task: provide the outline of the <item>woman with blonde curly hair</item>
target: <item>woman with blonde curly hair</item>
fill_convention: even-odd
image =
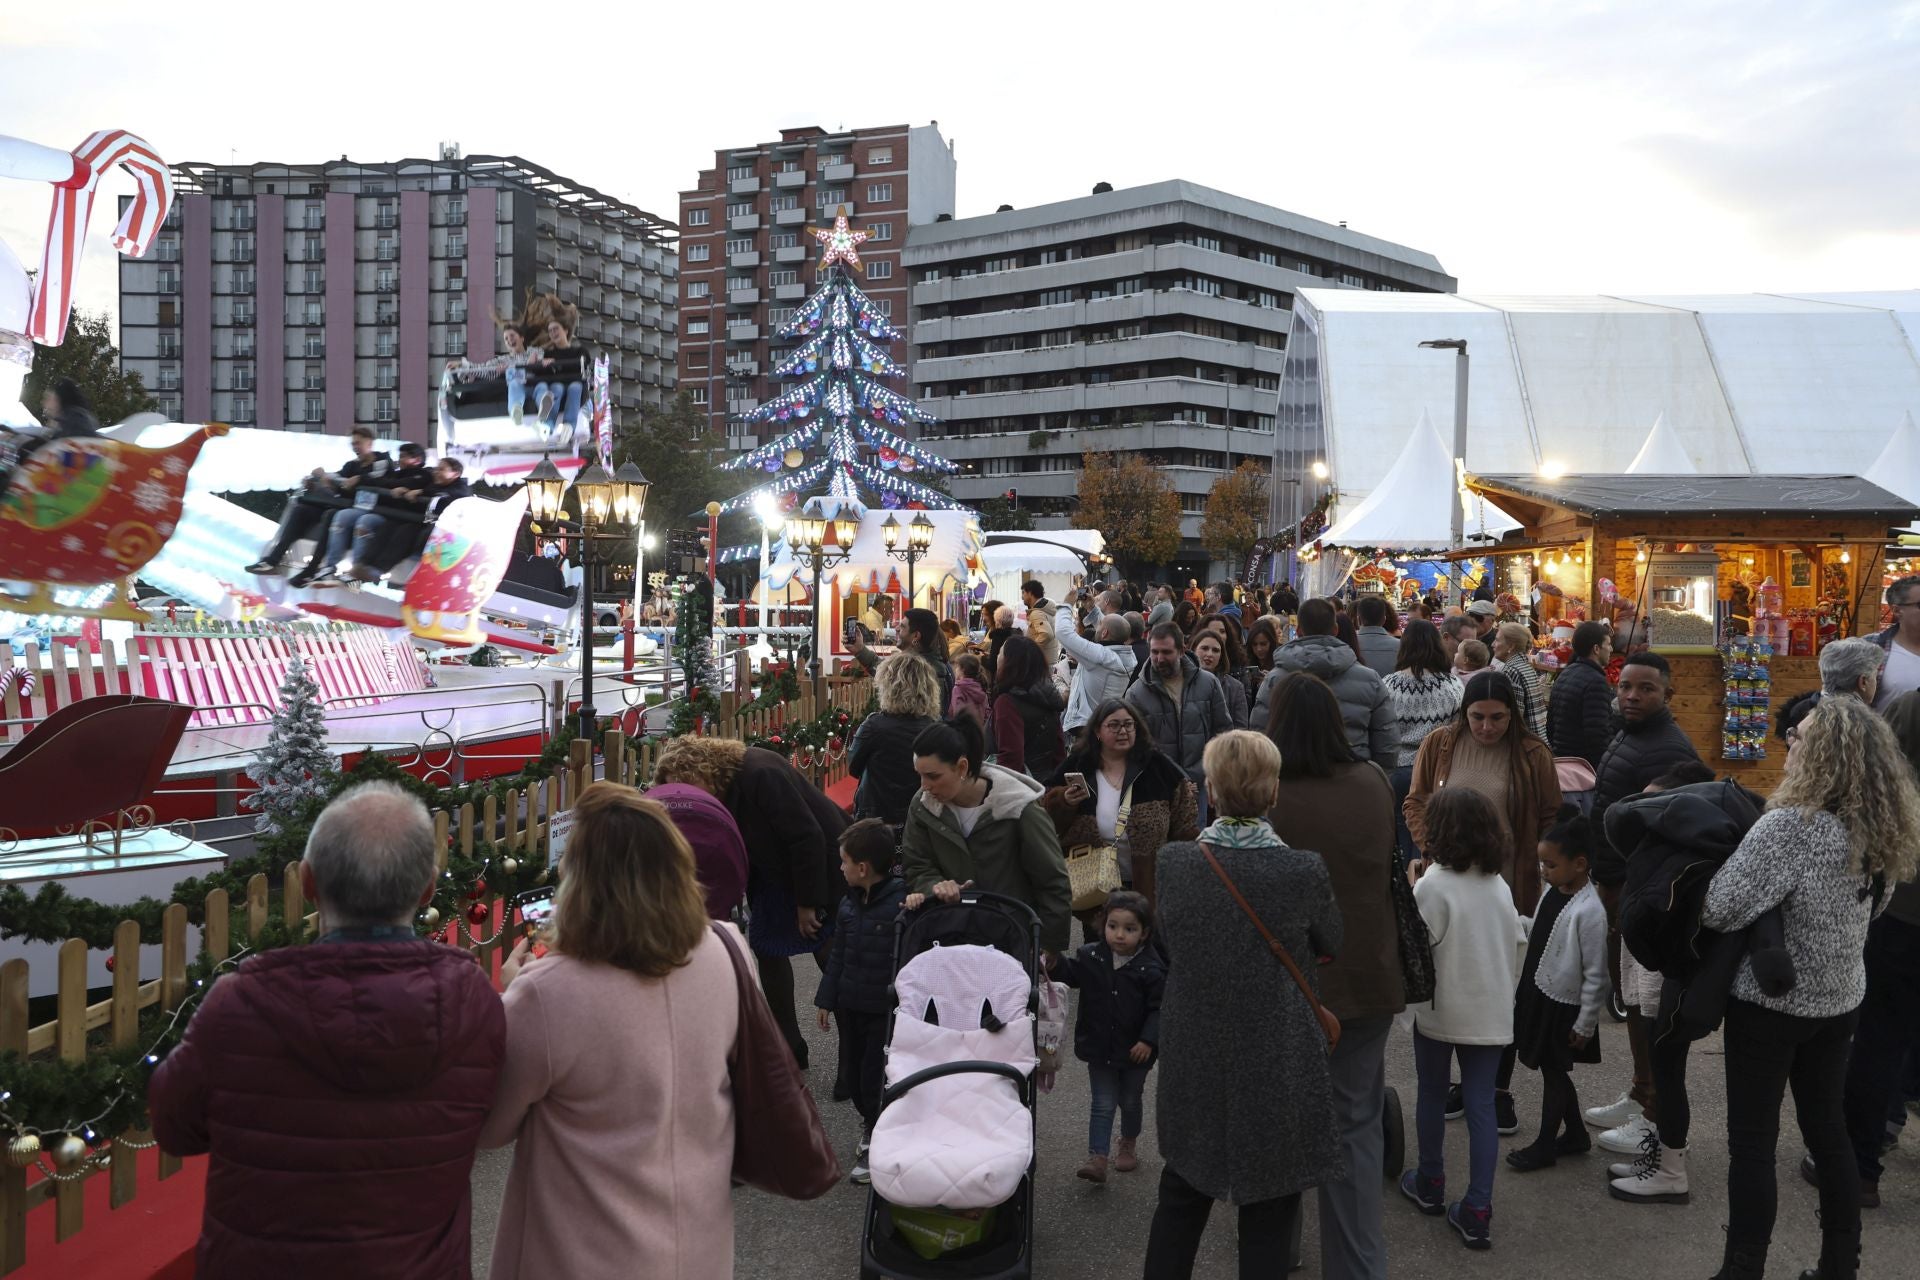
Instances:
[[[919,733],[943,717],[942,692],[937,672],[931,664],[912,653],[898,652],[881,661],[874,675],[879,711],[863,720],[854,733],[849,749],[848,769],[858,781],[854,799],[855,818],[876,817],[889,824],[897,833],[904,823],[908,806],[921,785],[913,763],[912,744]]]
[[[758,960],[763,989],[801,1068],[808,1066],[809,1054],[795,1015],[791,956],[811,953],[822,967],[832,919],[845,886],[839,870],[838,841],[849,820],[842,811],[778,752],[732,740],[685,736],[667,741],[656,765],[655,782],[692,784],[718,799],[731,813],[745,843],[748,863],[749,943]]]
[[[1767,995],[1745,959],[1736,974],[1724,1021],[1729,1169],[1729,1222],[1722,1278],[1762,1275],[1776,1214],[1775,1156],[1783,1091],[1791,1084],[1798,1122],[1820,1185],[1821,1238],[1819,1280],[1857,1275],[1860,1234],[1860,1179],[1841,1104],[1851,1042],[1866,984],[1863,956],[1870,925],[1895,883],[1912,878],[1920,845],[1920,792],[1893,730],[1863,702],[1853,698],[1827,698],[1790,736],[1785,777],[1761,818],[1710,881],[1700,924],[1724,932],[1742,929],[1778,905],[1796,981],[1784,995]]]

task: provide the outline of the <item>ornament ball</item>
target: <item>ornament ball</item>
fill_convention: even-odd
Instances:
[[[501,859],[501,868],[504,873],[509,876],[516,875],[521,867],[518,859],[508,858]]]
[[[482,902],[475,902],[466,913],[469,923],[475,926],[480,926],[485,924],[489,918],[490,912],[488,905]]]
[[[441,914],[437,908],[429,906],[422,915],[422,922],[430,929],[435,928],[440,924]]]
[[[78,1135],[66,1134],[54,1143],[50,1152],[56,1165],[63,1169],[71,1168],[83,1161],[88,1153],[88,1146]]]
[[[479,900],[485,896],[488,889],[487,882],[482,878],[477,878],[467,895],[470,899]]]
[[[8,1145],[8,1157],[11,1164],[17,1167],[26,1167],[33,1163],[41,1151],[41,1139],[35,1134],[22,1134],[13,1138]]]

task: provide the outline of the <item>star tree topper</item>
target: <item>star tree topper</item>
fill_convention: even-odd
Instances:
[[[810,232],[825,250],[817,268],[823,273],[837,262],[844,262],[853,268],[863,270],[857,247],[871,236],[870,230],[852,230],[844,206],[838,209],[832,228],[811,228]]]

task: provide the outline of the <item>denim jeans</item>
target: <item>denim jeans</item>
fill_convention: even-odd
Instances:
[[[509,415],[517,422],[521,416],[526,396],[526,370],[524,366],[516,365],[507,368],[505,372],[505,381],[507,389],[507,403]]]
[[[1728,1136],[1728,1249],[1763,1257],[1769,1247],[1777,1213],[1776,1155],[1783,1092],[1791,1085],[1801,1134],[1818,1172],[1821,1228],[1825,1234],[1858,1234],[1860,1223],[1859,1176],[1842,1109],[1842,1095],[1857,1010],[1827,1018],[1797,1017],[1734,998],[1728,1004],[1723,1028]]]
[[[1088,1063],[1088,1069],[1092,1096],[1089,1138],[1090,1154],[1107,1155],[1110,1149],[1112,1127],[1116,1106],[1121,1114],[1121,1137],[1130,1139],[1139,1137],[1143,1123],[1143,1088],[1150,1069],[1146,1066],[1111,1067]]]
[[[1885,915],[1871,926],[1865,950],[1866,987],[1844,1086],[1844,1113],[1854,1157],[1861,1177],[1874,1182],[1881,1177],[1880,1145],[1892,1115],[1904,1113],[1904,1078],[1916,1046],[1920,1044],[1920,926]]]
[[[1349,1169],[1345,1179],[1323,1182],[1318,1189],[1321,1280],[1386,1280],[1388,1269],[1383,1229],[1385,1052],[1392,1021],[1391,1015],[1344,1019],[1339,1045],[1330,1056],[1330,1071],[1336,1132]]]
[[[329,526],[325,557],[322,563],[336,567],[344,557],[357,529],[375,518],[375,514],[371,508],[354,508],[335,512]]]
[[[549,397],[546,411],[541,418],[551,430],[562,418],[570,431],[575,427],[583,398],[583,384],[574,380],[562,387],[557,384],[541,382],[534,387],[536,403],[544,396]]]
[[[1492,1183],[1498,1156],[1498,1136],[1494,1106],[1494,1082],[1505,1047],[1494,1045],[1458,1045],[1428,1038],[1416,1028],[1413,1035],[1418,1083],[1416,1122],[1421,1177],[1432,1180],[1444,1180],[1445,1111],[1452,1059],[1458,1057],[1469,1138],[1470,1171],[1469,1186],[1462,1201],[1471,1208],[1491,1208]]]

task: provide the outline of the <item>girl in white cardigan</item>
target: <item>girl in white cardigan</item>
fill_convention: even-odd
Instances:
[[[1502,873],[1509,840],[1501,810],[1477,789],[1444,787],[1426,801],[1426,861],[1410,866],[1415,898],[1431,937],[1436,979],[1434,1000],[1413,1009],[1418,1093],[1416,1120],[1420,1164],[1401,1178],[1400,1189],[1424,1214],[1445,1215],[1471,1249],[1490,1248],[1491,1194],[1499,1147],[1494,1101],[1495,1079],[1503,1051],[1513,1040],[1514,995],[1523,933]],[[1469,1183],[1463,1198],[1448,1204],[1445,1196],[1444,1151],[1446,1103],[1452,1059],[1458,1059],[1470,1146]]]
[[[1509,1151],[1506,1163],[1520,1172],[1552,1167],[1559,1155],[1584,1154],[1591,1146],[1570,1070],[1575,1063],[1599,1063],[1598,1020],[1609,982],[1606,947],[1606,911],[1589,879],[1593,843],[1591,825],[1576,806],[1566,804],[1538,846],[1542,878],[1548,887],[1529,926],[1529,943],[1515,1003],[1515,1042],[1519,1061],[1543,1076],[1543,1106],[1540,1133],[1532,1144]]]

